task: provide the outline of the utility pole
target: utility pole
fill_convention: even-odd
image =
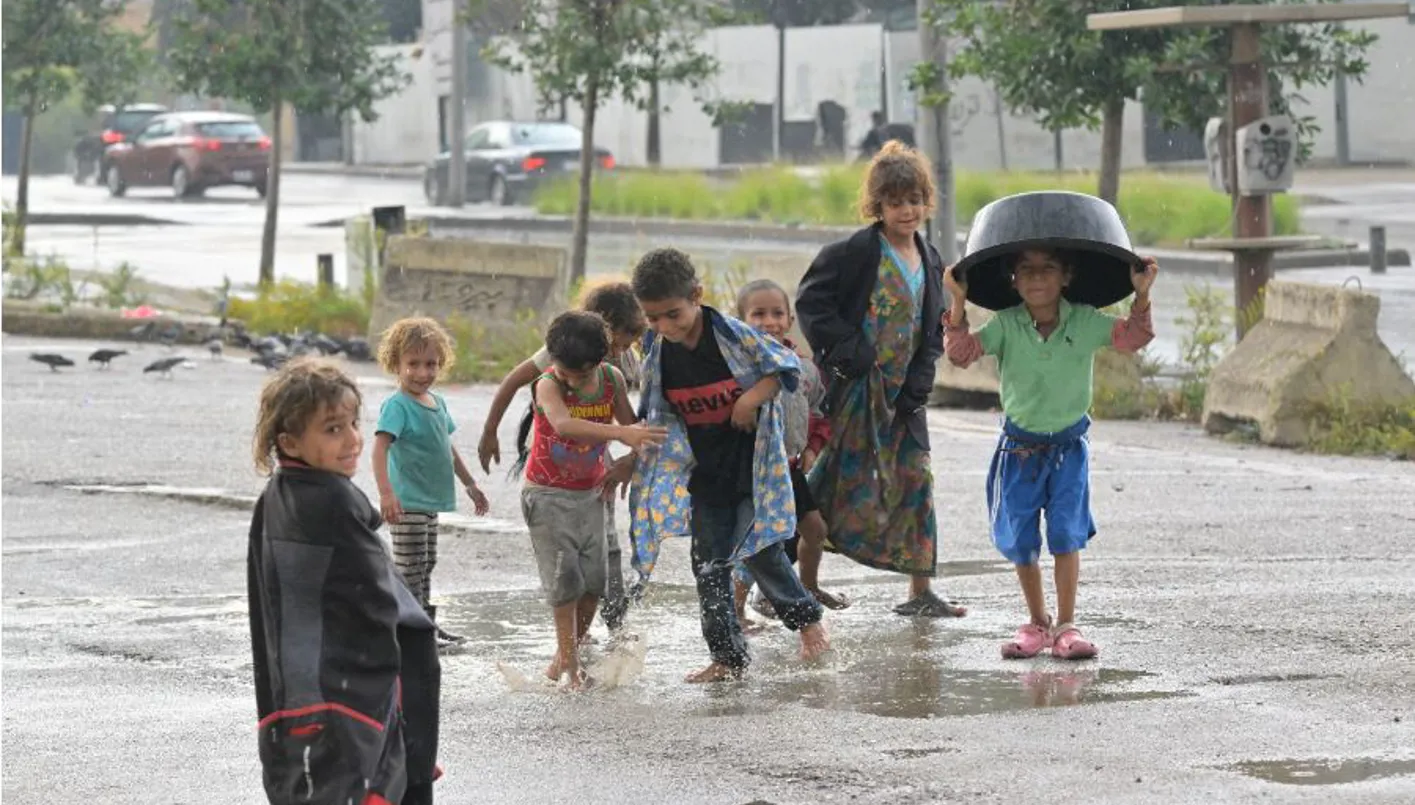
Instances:
[[[465,102],[467,83],[467,33],[466,22],[463,16],[464,0],[450,0],[452,5],[451,55],[452,69],[451,94],[449,106],[450,123],[448,177],[449,184],[447,198],[449,205],[453,207],[462,207],[465,201],[466,179],[465,143],[466,137],[466,125]]]
[[[946,266],[957,261],[957,232],[953,166],[951,152],[951,127],[948,103],[931,106],[920,103],[915,105],[918,111],[918,141],[924,153],[933,163],[935,185],[938,196],[937,203],[930,229],[930,239],[939,251]],[[939,84],[933,90],[938,93],[947,93],[947,57],[946,42],[928,22],[931,0],[916,0],[921,59],[936,65]]]
[[[772,155],[774,163],[779,163],[783,155],[784,122],[785,114],[785,86],[786,64],[785,59],[786,31],[789,21],[783,0],[773,0],[770,14],[777,33],[777,56],[776,91],[772,127],[773,136]]]

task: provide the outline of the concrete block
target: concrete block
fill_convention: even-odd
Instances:
[[[423,314],[444,322],[455,315],[484,328],[492,337],[498,329],[520,325],[527,315],[543,320],[566,307],[567,250],[551,247],[410,236],[392,236],[388,242],[385,266],[376,295],[370,322],[370,343],[374,343],[395,320]]]
[[[1215,368],[1207,391],[1202,423],[1210,433],[1224,433],[1242,424],[1256,425],[1261,441],[1273,445],[1296,446],[1307,444],[1312,435],[1308,416],[1312,405],[1329,402],[1339,392],[1358,404],[1395,403],[1415,397],[1415,383],[1377,335],[1378,295],[1339,287],[1276,281],[1268,283],[1263,318]]]

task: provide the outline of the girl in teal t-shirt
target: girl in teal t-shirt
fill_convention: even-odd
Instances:
[[[486,513],[490,504],[449,439],[456,428],[442,396],[430,389],[453,360],[452,339],[438,323],[428,318],[408,318],[398,321],[383,334],[378,353],[380,365],[398,379],[399,389],[382,404],[376,428],[373,463],[380,499],[380,512],[390,528],[395,563],[420,603],[435,620],[436,608],[430,605],[430,576],[437,559],[438,513],[456,510],[456,481],[460,479],[479,516]],[[461,642],[462,638],[438,628],[440,644]]]

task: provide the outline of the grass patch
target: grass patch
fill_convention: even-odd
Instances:
[[[539,317],[529,310],[517,315],[515,321],[492,331],[482,325],[463,316],[450,316],[445,324],[455,343],[455,360],[447,375],[448,381],[463,383],[498,381],[518,364],[532,356],[543,344],[543,328]]]
[[[1308,447],[1315,453],[1346,455],[1377,455],[1415,461],[1415,397],[1396,404],[1359,404],[1350,400],[1349,389],[1341,389],[1333,394],[1330,402],[1312,407],[1309,413],[1311,437]]]
[[[242,321],[250,331],[261,333],[279,333],[314,332],[340,338],[366,335],[368,330],[371,305],[367,294],[353,294],[336,287],[329,287],[289,280],[282,280],[259,290],[254,298],[231,297],[227,314],[229,318]]]
[[[773,167],[747,171],[732,180],[712,180],[695,171],[637,171],[597,175],[594,180],[592,212],[614,216],[703,220],[747,220],[787,224],[858,225],[856,200],[865,169],[862,164],[835,165],[810,178],[788,167]],[[1122,176],[1118,208],[1135,243],[1142,246],[1181,246],[1187,239],[1230,235],[1230,198],[1209,189],[1203,177],[1153,172],[1132,172]],[[958,222],[965,225],[982,206],[1005,195],[1041,190],[1068,190],[1094,194],[1097,182],[1093,173],[959,172],[955,178]],[[567,180],[540,188],[533,201],[539,213],[573,215],[578,193],[577,183]],[[1298,233],[1298,203],[1291,195],[1274,196],[1274,232],[1279,235]]]

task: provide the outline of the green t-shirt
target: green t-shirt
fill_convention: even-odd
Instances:
[[[1070,303],[1064,299],[1060,303],[1058,328],[1046,339],[1041,338],[1025,305],[1018,305],[998,312],[976,332],[985,353],[996,356],[999,366],[1001,402],[1005,415],[1022,428],[1035,433],[1054,433],[1065,429],[1085,416],[1091,407],[1094,352],[1112,343],[1112,331],[1118,319],[1087,305]]]
[[[407,511],[432,513],[456,511],[456,485],[450,436],[456,428],[442,397],[435,393],[430,394],[436,402],[436,408],[427,407],[399,389],[382,404],[375,432],[390,434],[394,440],[388,451],[390,482],[402,508]]]

